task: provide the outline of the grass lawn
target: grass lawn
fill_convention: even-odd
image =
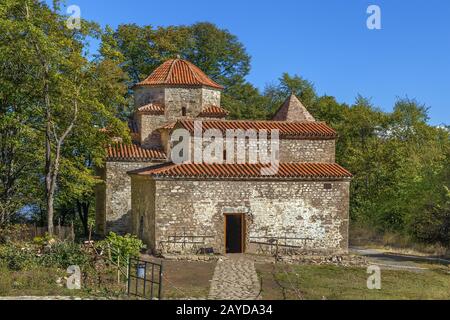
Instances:
[[[134,299],[134,297],[128,297],[125,290],[126,286],[125,281],[120,285],[116,283],[116,273],[101,275],[102,279],[94,279],[91,277],[89,285],[82,282],[82,290],[67,290],[64,278],[60,286],[56,279],[68,276],[65,270],[45,268],[35,268],[28,270],[16,271],[12,271],[5,268],[0,268],[0,297],[25,296],[61,296],[84,297],[104,297],[128,299]],[[162,294],[164,299],[193,298],[207,298],[210,286],[210,281],[214,274],[215,263],[205,262],[164,261]],[[96,282],[101,280],[101,284]]]
[[[296,266],[259,264],[255,266],[262,281],[263,299],[305,299],[309,300],[326,299],[356,300],[363,299],[450,299],[450,275],[448,267],[434,268],[428,271],[418,273],[409,271],[381,270],[381,290],[369,290],[366,283],[369,275],[364,268],[353,267],[349,268],[324,265],[320,266],[308,265]]]
[[[46,268],[42,269],[35,269],[24,271],[11,271],[1,267],[0,272],[0,296],[83,296],[86,292],[79,290],[70,290],[65,287],[67,286],[59,286],[56,281],[60,277],[68,276],[67,274],[60,270],[56,269],[50,269]]]
[[[116,273],[108,271],[102,274],[92,275],[88,278],[83,277],[81,284],[81,290],[71,290],[66,287],[66,280],[63,278],[69,276],[64,270],[53,268],[36,268],[18,271],[13,271],[6,268],[0,268],[0,297],[29,296],[59,296],[82,297],[107,297],[116,298],[125,296],[125,283],[117,284],[116,279]],[[88,283],[83,282],[88,280]],[[60,279],[59,283],[56,281]]]

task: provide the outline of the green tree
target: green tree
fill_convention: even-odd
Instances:
[[[43,2],[32,0],[7,0],[2,6],[2,13],[6,19],[2,19],[2,26],[7,32],[6,36],[18,40],[13,46],[18,57],[24,59],[33,68],[26,68],[32,82],[23,83],[23,95],[33,93],[26,103],[32,116],[26,121],[31,124],[44,142],[44,169],[47,221],[49,233],[53,233],[54,203],[62,171],[67,175],[84,177],[80,181],[93,176],[86,173],[86,153],[82,153],[80,149],[90,147],[87,152],[94,163],[104,155],[104,146],[109,138],[99,133],[100,128],[107,127],[119,136],[126,136],[126,126],[116,118],[118,104],[124,100],[122,96],[126,89],[116,78],[120,71],[119,67],[113,68],[115,62],[108,59],[89,60],[85,50],[88,37],[98,36],[100,29],[94,24],[83,20],[81,29],[71,29],[66,26],[66,18],[58,13],[59,1],[55,1],[52,10]],[[32,145],[36,150],[43,150],[38,145]]]

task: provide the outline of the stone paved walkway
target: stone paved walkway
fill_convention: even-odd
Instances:
[[[253,300],[260,299],[260,284],[253,261],[243,255],[228,255],[217,262],[210,288],[209,299],[216,300]]]

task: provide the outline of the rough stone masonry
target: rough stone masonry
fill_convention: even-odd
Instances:
[[[335,150],[338,134],[324,123],[316,120],[294,95],[289,96],[270,121],[226,120],[227,111],[220,105],[222,87],[189,62],[179,59],[170,59],[134,88],[136,112],[130,120],[133,144],[125,144],[119,141],[108,148],[105,165],[98,171],[104,182],[97,186],[96,201],[97,230],[101,235],[111,231],[136,234],[155,252],[203,252],[212,250],[217,253],[240,252],[258,252],[261,246],[275,243],[310,250],[331,253],[348,251],[349,189],[351,174],[335,162]],[[173,130],[187,125],[193,120],[203,120],[209,127],[224,133],[228,129],[278,130],[280,134],[279,157],[281,165],[279,172],[272,176],[260,176],[258,164],[172,164],[170,152],[174,143],[169,139]]]

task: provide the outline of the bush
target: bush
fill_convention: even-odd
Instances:
[[[71,265],[77,265],[81,268],[89,266],[90,256],[80,245],[67,242],[58,242],[45,248],[43,254],[41,246],[25,244],[22,245],[9,243],[0,247],[0,265],[14,271],[27,270],[37,267],[48,267],[65,269]]]
[[[52,237],[47,233],[46,232],[44,236],[38,236],[34,238],[33,239],[33,243],[40,246],[43,246],[47,244],[52,240],[55,239]]]
[[[64,269],[71,265],[77,265],[81,268],[88,265],[90,260],[90,255],[78,244],[67,242],[59,242],[51,246],[48,252],[47,252],[41,256],[40,263],[43,266],[57,268],[62,268]]]
[[[24,240],[28,238],[30,234],[30,226],[21,224],[10,224],[0,228],[0,244],[6,244],[12,242],[19,242]]]
[[[107,252],[108,255],[111,254],[111,260],[116,263],[120,256],[120,264],[123,265],[127,262],[129,257],[139,256],[140,250],[145,247],[142,241],[136,237],[128,234],[124,236],[120,236],[113,232],[111,232],[104,241],[101,241],[98,245],[102,250]]]
[[[8,244],[6,245],[0,246],[0,264],[5,267],[9,269],[14,271],[27,270],[39,265],[39,261],[38,257],[30,246],[22,246],[15,244]]]
[[[419,215],[415,216],[409,228],[415,238],[422,242],[429,243],[438,243],[448,248],[450,247],[450,199],[442,206],[431,205],[426,207],[424,211]]]

